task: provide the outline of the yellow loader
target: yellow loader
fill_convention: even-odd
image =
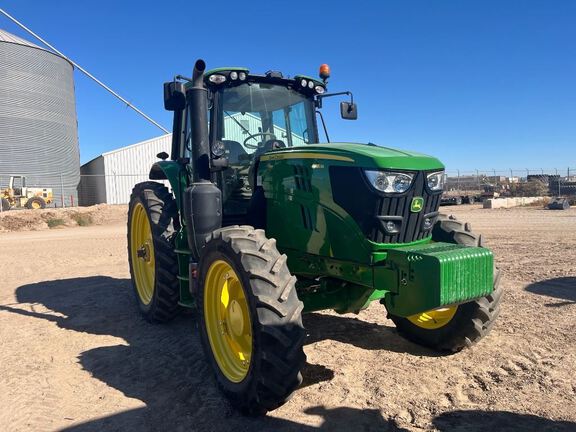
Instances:
[[[0,190],[1,208],[2,212],[15,208],[42,209],[44,208],[53,201],[53,193],[51,188],[26,187],[26,176],[15,175],[10,177],[8,188]]]

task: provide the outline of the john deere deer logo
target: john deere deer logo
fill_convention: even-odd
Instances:
[[[420,212],[423,208],[424,201],[422,197],[415,197],[412,199],[411,206],[411,212],[417,213],[415,212]]]

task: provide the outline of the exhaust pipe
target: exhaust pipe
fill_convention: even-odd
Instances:
[[[222,195],[220,189],[211,181],[210,160],[210,151],[208,131],[208,114],[207,91],[203,81],[206,64],[200,59],[195,62],[192,79],[192,87],[187,90],[187,98],[191,112],[192,156],[193,180],[191,186],[186,189],[183,197],[184,217],[187,228],[187,235],[188,243],[192,253],[190,260],[190,292],[196,292],[196,265],[200,258],[201,250],[205,242],[206,237],[213,231],[222,226]]]
[[[191,111],[191,129],[193,146],[192,151],[192,159],[194,182],[210,181],[210,152],[208,132],[208,119],[207,90],[204,86],[203,78],[206,65],[202,59],[198,59],[194,66],[192,80],[192,87],[188,90],[189,100],[189,107]]]

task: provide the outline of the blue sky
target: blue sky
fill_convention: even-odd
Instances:
[[[266,2],[244,1],[179,2],[113,1],[84,2],[65,0],[42,1],[4,0],[1,6],[170,130],[171,114],[163,110],[162,84],[176,74],[189,74],[196,58],[204,58],[209,68],[230,65],[246,66],[255,73],[275,69],[289,75],[304,74],[315,75],[321,62],[331,65],[330,91],[352,90],[359,107],[358,122],[340,120],[337,101],[325,101],[324,112],[332,140],[369,142],[437,155],[451,170],[576,167],[576,2],[571,0],[445,1],[365,1]],[[163,133],[76,71],[76,90],[81,158],[83,163],[104,152],[156,136]],[[0,15],[0,28],[32,40],[13,24]]]

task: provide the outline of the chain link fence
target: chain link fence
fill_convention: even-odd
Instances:
[[[483,170],[446,170],[445,195],[482,197],[501,196],[563,196],[576,198],[576,168],[546,169],[535,169]],[[38,189],[46,193],[50,192],[52,196],[46,207],[62,207],[87,206],[104,203],[109,204],[128,204],[132,189],[135,184],[149,180],[148,173],[132,174],[114,174],[106,175],[100,174],[80,175],[76,186],[67,185],[63,180],[65,175],[57,173],[25,175],[25,186],[29,192],[38,193]],[[12,175],[0,173],[0,196],[6,196]],[[22,192],[22,180],[15,178],[13,182],[18,192]]]
[[[445,195],[485,197],[498,196],[567,196],[572,197],[576,196],[576,168],[569,167],[564,169],[552,168],[527,169],[489,170],[446,170]]]

